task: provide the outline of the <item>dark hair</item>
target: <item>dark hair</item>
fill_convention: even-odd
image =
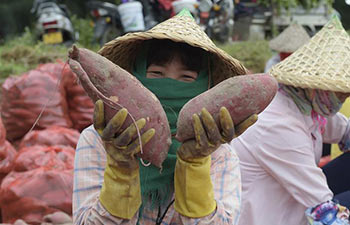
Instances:
[[[167,63],[171,61],[175,56],[179,56],[182,63],[190,70],[198,72],[206,65],[207,56],[207,52],[200,48],[191,46],[185,43],[180,42],[176,42],[166,39],[154,39],[149,41],[149,48],[147,56],[147,68],[151,64],[162,65]]]

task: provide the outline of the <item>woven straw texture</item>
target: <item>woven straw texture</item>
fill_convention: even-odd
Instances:
[[[337,17],[333,17],[308,43],[300,48],[294,53],[281,62],[272,67],[270,74],[274,76],[278,82],[296,87],[317,89],[349,93],[350,91],[350,38],[342,26],[341,23]]]
[[[281,33],[276,37],[269,42],[269,45],[272,50],[274,50],[278,52],[285,52],[292,53],[294,52],[303,45],[307,43],[310,39],[310,36],[302,26],[296,23],[294,23],[289,26]]]
[[[235,59],[222,50],[217,47],[195,22],[192,17],[184,15],[177,15],[157,25],[148,31],[142,32],[129,33],[123,36],[117,38],[107,43],[97,52],[131,73],[132,66],[138,51],[141,47],[143,41],[153,39],[169,39],[176,42],[183,42],[195,47],[201,48],[211,53],[211,71],[213,83],[216,84],[230,77],[237,75],[243,75],[248,73],[247,69],[236,59]]]

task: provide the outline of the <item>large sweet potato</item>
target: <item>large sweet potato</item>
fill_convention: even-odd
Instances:
[[[238,124],[251,115],[263,111],[272,100],[276,93],[278,85],[276,80],[272,76],[265,74],[251,74],[249,75],[245,75],[233,77],[225,80],[218,84],[214,87],[192,99],[186,103],[180,112],[177,123],[177,130],[176,139],[183,141],[189,139],[194,138],[194,131],[192,125],[192,115],[195,113],[200,113],[201,109],[204,107],[210,112],[217,123],[219,124],[219,112],[221,107],[224,106],[228,109],[235,125]]]
[[[104,100],[105,110],[105,117],[108,122],[121,107],[125,107],[128,111],[129,115],[124,125],[124,129],[140,118],[146,118],[147,122],[143,129],[147,130],[151,128],[155,129],[155,136],[144,146],[143,151],[139,156],[155,165],[159,168],[167,155],[171,141],[171,135],[168,121],[165,113],[159,101],[155,95],[141,84],[135,77],[128,72],[124,70],[104,57],[87,49],[73,47],[69,54],[69,64],[71,69],[78,77],[85,91],[94,102],[99,99]]]

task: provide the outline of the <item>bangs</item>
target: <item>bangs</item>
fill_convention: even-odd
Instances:
[[[147,56],[147,67],[152,64],[161,65],[167,64],[174,59],[174,57],[178,56],[183,64],[185,65],[187,69],[198,72],[202,69],[204,65],[207,52],[200,48],[197,48],[184,43],[176,42],[171,41],[166,39],[160,40],[152,40],[148,41],[150,45],[149,50]]]

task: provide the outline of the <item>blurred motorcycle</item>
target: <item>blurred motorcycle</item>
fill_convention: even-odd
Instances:
[[[93,21],[92,23],[94,32],[93,37],[93,43],[102,46],[107,42],[123,34],[124,30],[120,18],[117,5],[108,2],[96,1],[87,1],[86,6],[89,11]]]
[[[229,41],[232,36],[233,23],[233,19],[234,5],[232,0],[200,0],[198,6],[198,11],[199,19],[198,23],[200,26],[207,34],[212,40],[216,40],[223,43]]]
[[[120,5],[116,5],[112,3],[92,0],[87,2],[86,5],[92,17],[93,21],[94,32],[93,39],[93,43],[97,43],[101,46],[107,42],[117,37],[129,32],[141,31],[145,30],[144,19],[142,9],[143,9],[142,4],[138,1],[131,1],[123,0]]]
[[[172,0],[139,0],[142,1],[145,9],[145,19],[146,29],[148,29],[157,24],[166,20],[175,15]],[[155,23],[156,24],[151,24],[151,26],[147,26],[147,22],[146,19],[147,17],[151,17]]]
[[[69,14],[67,7],[63,4],[58,4],[57,0],[34,0],[32,8],[31,13],[35,14],[36,18],[36,31],[38,38],[47,44],[64,44],[68,46],[72,45],[78,38],[78,33],[74,29],[72,23],[70,19]]]

